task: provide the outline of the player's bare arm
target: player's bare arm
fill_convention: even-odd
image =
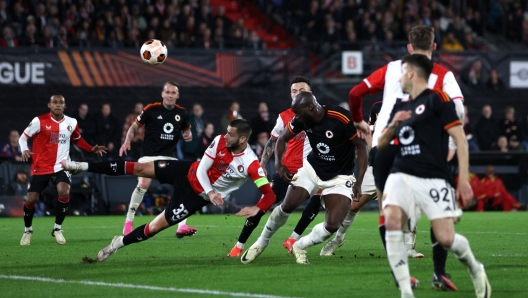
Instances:
[[[185,142],[189,142],[192,141],[193,135],[192,137],[192,133],[190,129],[190,128],[188,129],[184,131],[183,131],[182,135]]]
[[[123,154],[127,155],[127,151],[130,150],[131,146],[130,143],[131,141],[134,137],[137,131],[140,127],[135,121],[130,127],[126,135],[125,141],[124,142],[119,151],[119,156],[123,156]]]
[[[368,149],[366,140],[356,137],[352,139],[352,143],[357,147],[358,151],[357,161],[358,173],[355,184],[353,186],[353,193],[354,195],[353,200],[357,202],[360,198],[362,194],[361,191],[361,186],[363,182],[363,179],[368,166]]]
[[[456,126],[452,127],[447,130],[448,134],[453,138],[457,146],[457,153],[459,172],[459,177],[468,177],[469,171],[469,156],[467,142],[463,129],[461,125]],[[469,206],[473,197],[473,192],[469,183],[468,179],[459,179],[456,192],[457,197],[462,207]]]
[[[263,153],[260,162],[263,169],[266,175],[267,175],[266,169],[265,168],[269,160],[274,153],[277,141],[277,139],[272,136],[273,137],[270,137],[263,150]]]
[[[107,153],[108,149],[107,147],[103,146],[98,146],[96,143],[96,145],[92,147],[92,153],[97,153],[95,154],[99,153],[102,157],[103,153]]]
[[[281,134],[277,140],[275,148],[275,167],[280,177],[286,181],[290,182],[293,176],[291,172],[282,164],[282,160],[286,151],[287,146],[287,142],[292,139],[295,135],[291,133],[289,129],[285,129]]]
[[[361,122],[354,122],[354,125],[357,130],[358,136],[361,138],[365,139],[372,134],[369,126],[363,119]]]
[[[398,111],[394,116],[392,121],[382,133],[378,140],[378,144],[377,146],[378,150],[383,150],[387,148],[392,140],[394,136],[394,131],[401,123],[402,122],[409,118],[410,118],[412,112],[410,111]]]

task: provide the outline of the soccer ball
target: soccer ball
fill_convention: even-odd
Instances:
[[[167,49],[164,43],[159,40],[155,39],[151,39],[146,41],[141,48],[140,53],[141,58],[144,62],[149,64],[155,66],[162,64],[166,60],[167,56]]]

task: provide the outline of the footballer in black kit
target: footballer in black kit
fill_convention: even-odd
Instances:
[[[141,126],[148,124],[145,128],[145,138],[141,150],[141,156],[176,156],[176,145],[183,131],[190,129],[189,118],[185,108],[177,105],[172,109],[165,108],[161,102],[156,102],[145,107],[143,112],[136,118],[136,123]]]

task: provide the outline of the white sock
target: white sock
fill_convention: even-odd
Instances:
[[[257,241],[261,245],[266,247],[269,243],[271,238],[276,231],[285,224],[289,217],[291,213],[286,213],[282,210],[281,206],[274,209],[267,221],[265,226],[260,236]]]
[[[125,246],[123,242],[124,237],[121,237],[119,241],[117,242],[118,246],[117,244],[118,248],[117,246],[118,249],[123,247]]]
[[[332,234],[326,230],[324,221],[323,222],[316,225],[309,234],[303,237],[297,241],[294,245],[296,247],[304,250],[309,247],[316,245],[323,242],[329,238]]]
[[[403,235],[402,231],[386,231],[385,237],[386,243],[387,256],[393,273],[395,278],[399,285],[400,290],[402,294],[412,294],[412,291],[410,279],[410,273],[408,265],[408,259],[407,252],[404,245],[402,237]]]
[[[29,231],[33,231],[32,228],[32,226],[28,227],[25,227],[25,232]]]
[[[292,239],[298,240],[300,235],[295,232],[292,232],[292,233],[289,238],[294,238]]]
[[[236,247],[243,249],[244,247],[244,243],[238,242],[237,240]]]
[[[79,162],[78,164],[80,165],[80,169],[82,172],[86,172],[88,169],[88,163],[86,162]]]
[[[146,193],[147,189],[144,189],[138,186],[137,186],[132,193],[130,202],[126,218],[127,221],[133,221],[137,210],[143,199],[145,193]]]
[[[184,227],[188,225],[186,225],[187,219],[187,218],[182,221],[178,223],[178,228]]]
[[[60,230],[61,229],[61,225],[59,225],[55,223],[54,225],[54,229],[59,229]]]
[[[357,213],[351,212],[349,211],[346,216],[337,232],[335,238],[333,239],[339,242],[340,242],[344,241],[344,237],[348,229],[353,223],[357,215]]]
[[[464,236],[459,234],[455,234],[453,243],[450,248],[445,248],[452,252],[458,260],[462,262],[466,267],[468,267],[473,275],[480,270],[480,264],[475,258],[470,247],[468,240]]]

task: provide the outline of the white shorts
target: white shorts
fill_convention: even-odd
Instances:
[[[400,206],[407,215],[409,219],[409,226],[404,228],[404,230],[413,230],[420,217],[422,212],[431,220],[442,218],[454,218],[462,216],[462,210],[458,208],[455,189],[444,179],[421,178],[403,173],[393,173],[388,176],[385,186],[383,197],[383,209],[388,205]]]
[[[158,160],[178,160],[177,158],[165,156],[144,156],[144,157],[139,158],[137,162],[141,163],[145,163]]]
[[[361,186],[361,190],[362,194],[372,195],[376,193],[376,188],[373,174],[373,170],[372,166],[368,166],[364,176],[363,181]]]
[[[326,181],[320,179],[313,168],[306,159],[303,162],[303,167],[299,169],[292,179],[291,185],[304,188],[309,193],[310,197],[314,196],[319,190],[323,190],[321,194],[323,196],[330,194],[339,194],[347,197],[352,200],[353,191],[352,190],[352,186],[354,185],[355,179],[353,175],[338,175],[333,179]]]

